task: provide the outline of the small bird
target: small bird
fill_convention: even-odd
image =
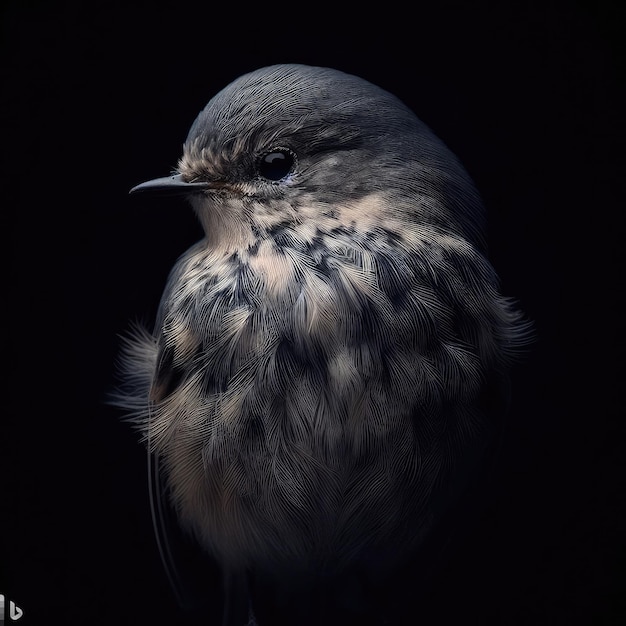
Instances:
[[[226,597],[223,623],[232,626],[248,623],[313,625],[402,623],[393,613],[396,602],[382,591],[396,588],[397,573],[426,567],[428,550],[436,552],[461,501],[492,458],[507,407],[509,368],[528,339],[529,326],[514,301],[500,294],[497,275],[486,257],[484,206],[473,182],[457,158],[413,112],[392,94],[358,77],[327,68],[282,63],[242,75],[212,98],[192,124],[175,174],[138,185],[130,193],[172,193],[186,196],[203,228],[204,237],[178,259],[167,281],[153,331],[137,327],[126,338],[122,353],[123,378],[117,400],[140,431],[149,451],[157,535],[169,572],[178,568],[168,537],[167,510],[173,510],[180,526],[221,569]]]

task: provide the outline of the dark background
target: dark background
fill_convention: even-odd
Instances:
[[[479,526],[449,563],[440,582],[423,606],[419,623],[519,625],[623,624],[626,620],[623,370],[623,237],[625,13],[622,2],[507,2],[422,5],[356,5],[348,15],[309,3],[194,4],[175,2],[162,9],[151,3],[15,1],[2,4],[2,250],[4,257],[2,347],[5,385],[0,437],[0,592],[24,609],[22,624],[183,624],[159,562],[149,518],[144,454],[134,433],[103,400],[113,385],[119,335],[133,318],[151,323],[167,274],[176,259],[201,233],[184,201],[129,199],[127,193],[134,184],[171,172],[193,119],[213,94],[243,72],[278,61],[328,65],[363,76],[401,97],[460,156],[484,197],[490,217],[490,255],[506,294],[517,298],[535,324],[537,340],[525,362],[516,368],[511,425],[496,478],[496,495]]]

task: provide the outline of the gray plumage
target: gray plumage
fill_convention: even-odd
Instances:
[[[365,580],[384,577],[421,546],[463,487],[496,435],[502,416],[486,407],[485,395],[504,393],[508,366],[527,336],[527,326],[512,302],[499,293],[497,276],[486,258],[484,206],[467,173],[446,146],[397,98],[364,80],[331,69],[279,64],[243,75],[216,95],[196,119],[185,142],[176,177],[141,186],[136,191],[170,187],[187,195],[206,235],[177,261],[167,282],[153,332],[141,330],[127,339],[124,354],[125,387],[117,401],[128,409],[158,462],[179,521],[232,577],[252,572],[279,582],[358,570]],[[272,160],[288,169],[265,176],[264,166]]]

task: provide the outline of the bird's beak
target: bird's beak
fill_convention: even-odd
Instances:
[[[187,182],[183,181],[181,175],[179,174],[147,181],[132,188],[129,193],[131,194],[138,193],[152,193],[162,195],[186,195],[192,193],[196,193],[212,187],[211,183],[207,182]]]

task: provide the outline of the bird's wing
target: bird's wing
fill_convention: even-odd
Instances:
[[[200,547],[191,536],[180,527],[175,510],[169,500],[163,461],[150,441],[151,427],[147,428],[148,443],[147,448],[149,498],[155,536],[158,548],[165,571],[179,606],[186,612],[203,613],[220,604],[220,574],[218,566]],[[177,373],[172,367],[167,348],[160,344],[157,349],[156,366],[149,395],[151,408],[163,401],[178,386]],[[213,588],[216,592],[211,594]]]
[[[187,612],[202,613],[211,609],[210,604],[219,604],[220,574],[216,563],[205,554],[197,543],[180,528],[176,515],[167,496],[163,472],[158,454],[148,451],[147,455],[148,465],[148,480],[150,505],[156,542],[166,574],[179,606]],[[213,598],[210,589],[216,590]]]
[[[206,623],[217,623],[221,619],[222,626],[242,626],[255,623],[251,615],[247,578],[242,574],[225,576],[218,565],[189,534],[181,528],[167,492],[166,477],[162,461],[157,452],[151,452],[152,447],[148,440],[148,469],[150,504],[154,530],[161,559],[172,589],[179,605],[185,612],[203,616],[213,615]],[[183,372],[176,371],[166,347],[160,347],[157,359],[157,364],[149,400],[154,404],[162,401],[173,392],[183,377]]]

